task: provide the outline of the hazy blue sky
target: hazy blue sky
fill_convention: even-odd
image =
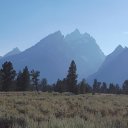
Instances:
[[[128,0],[0,0],[0,55],[2,55],[16,46],[23,50],[35,44],[41,39],[50,33],[52,33],[58,30],[61,30],[63,34],[69,33],[77,27],[82,33],[87,32],[91,34],[97,41],[97,42],[105,54],[109,54],[118,44],[122,44],[124,46],[128,46]]]

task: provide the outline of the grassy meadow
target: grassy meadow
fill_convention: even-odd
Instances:
[[[94,95],[90,94],[80,95],[72,95],[69,93],[61,93],[63,94],[53,92],[53,93],[43,93],[38,94],[35,92],[23,92],[25,93],[19,92],[21,93],[15,92],[11,92],[9,93],[0,93],[0,128],[128,128],[128,96],[126,95],[118,95],[98,94]]]

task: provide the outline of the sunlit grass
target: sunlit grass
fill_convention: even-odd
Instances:
[[[89,94],[81,95],[73,95],[69,93],[65,93],[61,94],[57,93],[42,93],[38,94],[35,92],[27,92],[23,93],[12,92],[8,93],[0,93],[0,128],[10,128],[8,127],[15,128],[128,128],[128,96],[126,95],[111,95],[99,94],[93,95]]]

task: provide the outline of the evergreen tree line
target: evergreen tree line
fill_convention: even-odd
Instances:
[[[83,94],[90,93],[95,94],[95,93],[122,94],[128,94],[128,80],[124,81],[124,82],[121,88],[117,83],[116,85],[112,83],[111,82],[108,86],[105,82],[102,83],[98,81],[95,79],[93,83],[93,85],[89,85],[84,78],[81,82],[78,82],[77,80],[78,76],[76,72],[77,70],[76,65],[74,59],[70,64],[67,75],[63,80],[58,79],[57,82],[51,85],[49,85],[46,78],[41,79],[43,80],[38,79],[40,78],[40,72],[35,70],[29,71],[28,67],[27,66],[22,69],[24,70],[22,70],[17,73],[13,67],[13,64],[9,61],[8,63],[7,61],[3,64],[1,69],[0,70],[0,91],[40,91],[47,92],[45,91],[51,92],[53,92],[52,91],[61,93],[64,92],[70,92],[76,94]]]
[[[40,73],[37,71],[32,70],[31,72],[29,71],[27,66],[25,67],[24,68],[21,72],[20,70],[19,73],[16,73],[15,68],[14,70],[13,66],[11,62],[7,62],[7,60],[2,66],[2,68],[0,70],[0,91],[24,91],[31,90],[35,88],[37,89],[38,84],[39,80],[38,78]]]

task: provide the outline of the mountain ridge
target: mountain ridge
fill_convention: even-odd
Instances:
[[[122,46],[118,46],[112,53],[108,55],[103,63],[97,72],[92,75],[88,77],[88,81],[92,83],[93,79],[96,79],[102,82],[112,83],[117,84],[115,83],[122,84],[127,78],[128,80],[128,71],[125,69],[127,69],[128,61],[127,62],[128,56],[128,48],[126,47],[123,48]]]
[[[80,79],[87,77],[88,75],[93,73],[96,72],[104,60],[105,56],[97,44],[94,38],[90,36],[88,35],[90,34],[81,34],[76,30],[74,32],[74,36],[72,33],[67,35],[70,37],[72,35],[72,40],[75,40],[73,41],[68,41],[64,35],[59,31],[53,32],[55,33],[50,34],[38,42],[38,43],[22,52],[19,54],[11,56],[9,56],[0,60],[0,64],[4,63],[4,61],[12,61],[13,64],[17,71],[21,70],[26,65],[31,69],[39,70],[41,73],[41,77],[46,78],[51,82],[55,82],[59,77],[61,79],[65,77],[67,73],[69,65],[72,60],[75,60],[77,67],[79,78]],[[80,35],[76,38],[75,34],[79,33]],[[91,64],[95,62],[95,65]],[[78,37],[81,36],[81,38]]]
[[[20,49],[17,47],[14,48],[3,56],[4,57],[12,56],[17,54],[21,53]]]

